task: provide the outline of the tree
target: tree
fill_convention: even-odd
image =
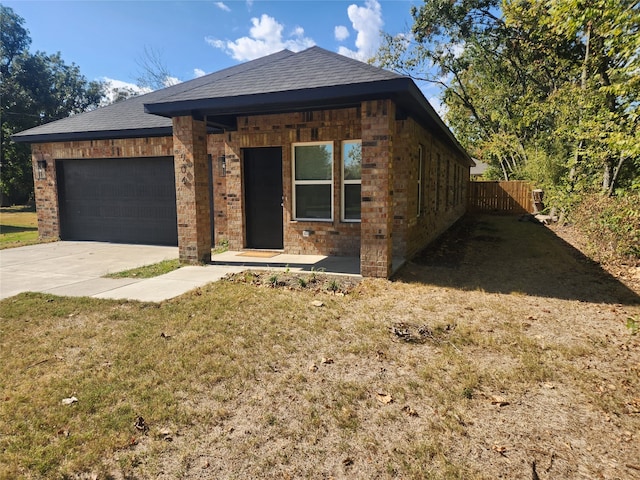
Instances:
[[[29,53],[28,48],[31,42],[28,31],[24,26],[24,19],[18,15],[10,8],[0,5],[0,28],[2,44],[0,50],[0,182],[3,203],[24,203],[33,197],[33,181],[30,155],[28,146],[11,142],[10,135],[35,126],[59,119],[97,107],[103,97],[103,85],[99,82],[88,82],[76,64],[66,65],[62,59],[60,53],[50,55],[43,52]]]
[[[139,87],[144,90],[156,90],[180,83],[180,80],[171,75],[170,71],[165,62],[163,56],[159,51],[149,47],[145,47],[142,56],[136,60],[139,70],[139,75],[136,82]]]
[[[638,183],[639,150],[638,133],[640,22],[638,0],[551,0],[544,2],[529,0],[429,0],[411,12],[414,20],[411,35],[388,37],[378,57],[381,64],[412,76],[444,87],[443,100],[447,108],[446,121],[473,155],[492,165],[494,174],[506,178],[528,178],[544,185],[581,189],[601,185],[611,194],[617,185],[628,187]]]

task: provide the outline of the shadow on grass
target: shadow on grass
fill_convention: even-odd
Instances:
[[[39,230],[38,229],[37,227],[21,226],[4,225],[0,225],[0,234],[9,234],[25,232],[30,231],[30,232],[35,231]]]
[[[0,210],[1,213],[32,213],[36,212],[35,205],[13,205],[15,206],[1,207]]]
[[[436,242],[420,253],[395,276],[397,280],[429,284],[467,290],[482,290],[488,292],[505,294],[518,293],[535,296],[602,303],[635,305],[640,303],[640,296],[609,274],[596,263],[556,235],[549,228],[527,221],[521,222],[517,216],[466,216]]]

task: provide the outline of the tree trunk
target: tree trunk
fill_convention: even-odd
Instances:
[[[581,81],[581,90],[585,93],[587,89],[588,73],[588,66],[590,59],[590,45],[592,29],[592,23],[590,20],[587,25],[585,44],[585,55],[582,68]],[[572,189],[577,178],[578,167],[582,159],[582,155],[581,152],[584,147],[584,139],[580,138],[575,152],[574,161],[569,173],[569,179]],[[580,115],[578,122],[580,125],[582,115]]]
[[[612,184],[611,178],[612,176],[612,167],[611,162],[607,158],[604,165],[602,185],[602,190],[605,191],[609,192]]]
[[[625,157],[621,155],[618,162],[616,166],[613,170],[613,174],[610,180],[608,188],[608,195],[611,196],[613,195],[615,186],[621,169],[626,157]]]
[[[502,167],[504,178],[505,181],[508,181],[509,179],[508,173],[505,167],[505,163],[503,159],[501,159],[500,162],[501,167]]]

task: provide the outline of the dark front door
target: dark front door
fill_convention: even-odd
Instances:
[[[252,148],[243,150],[245,216],[246,228],[246,246],[250,248],[271,249],[283,249],[283,219],[282,198],[283,194],[282,175],[282,152],[280,147]]]

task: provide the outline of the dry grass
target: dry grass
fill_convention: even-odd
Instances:
[[[15,206],[11,207],[2,207],[0,210],[0,249],[24,246],[39,243],[35,207],[23,206]]]
[[[485,218],[468,226],[406,267],[395,281],[365,280],[344,296],[332,294],[330,289],[273,288],[268,284],[219,282],[159,305],[25,294],[0,302],[0,478],[126,478],[130,479],[269,478],[532,478],[533,461],[539,478],[637,478],[640,458],[640,339],[626,328],[627,318],[640,318],[639,297],[542,227],[505,218]],[[66,407],[61,400],[72,395],[80,401]],[[133,426],[140,415],[147,429]]]

